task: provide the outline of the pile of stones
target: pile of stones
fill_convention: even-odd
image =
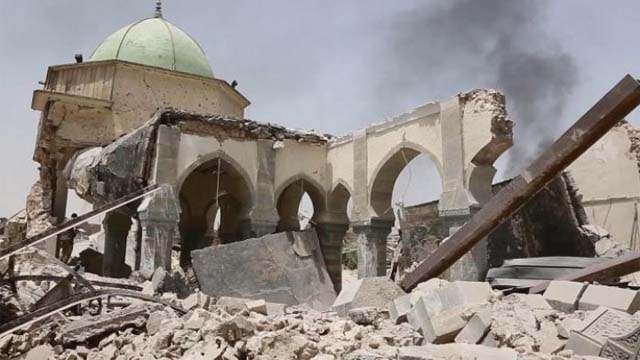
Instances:
[[[503,295],[482,282],[449,282],[435,278],[421,284],[407,295],[394,283],[382,277],[357,280],[346,287],[338,296],[331,311],[320,312],[305,306],[289,306],[257,300],[226,297],[214,298],[197,291],[180,301],[174,293],[161,294],[162,298],[175,302],[175,307],[129,300],[129,304],[110,307],[100,315],[65,313],[0,339],[0,358],[51,359],[103,359],[108,360],[145,359],[405,359],[577,359],[626,358],[615,355],[633,353],[632,338],[640,324],[640,316],[633,315],[639,306],[638,293],[632,290],[570,282],[552,282],[544,295],[520,294]]]

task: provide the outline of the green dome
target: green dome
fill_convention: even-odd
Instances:
[[[114,60],[121,60],[212,78],[213,74],[202,48],[186,33],[161,17],[155,17],[142,20],[127,26],[117,31],[105,39],[95,50],[89,61]]]

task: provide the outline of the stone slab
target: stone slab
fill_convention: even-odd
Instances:
[[[549,304],[553,308],[557,310],[569,313],[577,309],[579,300],[587,284],[568,281],[551,281],[544,293],[543,297]]]
[[[405,294],[391,301],[388,306],[390,318],[395,324],[399,324],[403,322],[407,321],[407,315],[411,309],[412,305],[411,300],[411,294]]]
[[[467,324],[465,326],[457,335],[454,340],[456,343],[477,344],[483,339],[490,329],[492,319],[491,312],[488,308],[484,308],[474,314]]]
[[[224,296],[245,298],[292,305],[304,303],[317,310],[327,310],[333,303],[336,297],[331,279],[328,275],[315,231],[310,230],[294,235],[290,232],[273,234],[257,238],[192,251],[193,267],[202,291],[211,296]],[[309,252],[309,256],[299,256],[294,249],[294,240],[305,244],[298,243],[297,250],[304,249]]]
[[[640,323],[640,319],[621,311],[604,307],[599,307],[588,316],[584,321],[584,326],[579,330],[571,332],[570,336],[565,348],[574,351],[576,354],[585,356],[589,355],[598,356],[609,338],[620,337],[632,332]]]
[[[382,276],[380,277],[372,277],[360,279],[351,283],[344,287],[332,306],[332,310],[342,316],[346,316],[349,310],[364,307],[375,307],[381,309],[386,309],[391,301],[405,294],[403,290],[395,283],[387,277]]]
[[[633,290],[609,286],[597,285],[589,285],[583,293],[579,301],[578,308],[581,310],[594,310],[600,306],[604,306],[623,311],[632,314],[640,309],[640,292]]]

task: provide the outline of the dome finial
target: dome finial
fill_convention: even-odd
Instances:
[[[161,0],[157,0],[156,2],[155,13],[155,17],[158,18],[162,18],[162,2]]]

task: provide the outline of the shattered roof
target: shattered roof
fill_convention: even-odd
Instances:
[[[172,123],[177,124],[187,122],[197,122],[232,130],[236,130],[245,134],[249,134],[252,138],[257,139],[283,140],[287,139],[301,142],[320,143],[326,143],[335,136],[332,135],[319,133],[314,130],[307,130],[293,129],[277,124],[259,122],[252,120],[219,115],[209,115],[192,113],[179,110],[168,109],[161,111],[160,120],[165,123]]]

